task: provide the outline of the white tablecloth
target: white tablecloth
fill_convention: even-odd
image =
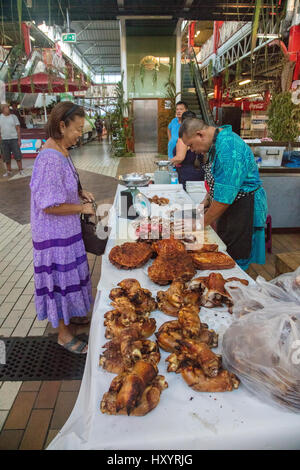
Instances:
[[[198,393],[189,388],[179,374],[167,373],[165,359],[169,354],[161,350],[162,357],[159,366],[159,373],[165,376],[169,386],[161,395],[161,399],[156,409],[143,417],[111,416],[100,413],[100,403],[103,395],[108,389],[112,380],[115,375],[105,371],[98,366],[99,354],[103,351],[101,347],[107,342],[104,335],[103,316],[111,307],[108,295],[112,287],[125,278],[134,277],[141,283],[142,287],[150,289],[155,296],[158,290],[164,290],[168,287],[160,287],[151,282],[146,273],[147,266],[131,271],[118,270],[108,260],[108,253],[115,244],[115,240],[110,239],[102,259],[102,272],[95,303],[90,331],[89,347],[83,379],[76,404],[67,422],[48,448],[53,450],[66,449],[90,450],[135,449],[171,449],[300,449],[300,422],[299,415],[281,410],[263,403],[249,393],[241,384],[237,391],[222,393]],[[200,318],[219,333],[219,345],[222,345],[222,335],[231,322],[231,316],[225,308],[217,309],[209,309],[201,308]],[[237,265],[234,269],[221,271],[225,277],[239,276],[253,282]],[[158,328],[162,323],[173,319],[156,310],[151,316],[156,319]],[[221,352],[221,346],[215,352]]]

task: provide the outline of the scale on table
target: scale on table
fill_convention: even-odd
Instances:
[[[161,160],[159,161],[155,161],[155,163],[158,167],[158,170],[155,171],[154,176],[154,180],[155,184],[170,184],[171,180],[169,172],[169,168],[171,164],[169,160]]]
[[[144,217],[150,217],[151,213],[151,204],[148,198],[137,189],[139,187],[147,186],[151,178],[145,174],[135,173],[129,173],[131,174],[126,174],[119,177],[120,180],[128,189],[120,192],[120,197],[119,216],[123,218],[131,219],[135,219],[139,216]]]

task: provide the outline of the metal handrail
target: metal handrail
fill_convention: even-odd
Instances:
[[[203,119],[207,124],[211,125],[215,125],[215,121],[214,121],[212,112],[208,104],[208,98],[206,89],[202,78],[201,71],[198,64],[196,54],[193,47],[190,47],[189,52],[190,67],[194,67],[193,74],[193,78],[195,85],[196,90],[200,104]]]

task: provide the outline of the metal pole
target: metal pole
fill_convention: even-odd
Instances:
[[[124,96],[124,100],[126,103],[128,99],[127,78],[127,60],[126,39],[126,26],[125,19],[121,18],[119,21],[120,27],[120,49],[121,69],[121,73],[123,73],[123,80]]]
[[[180,93],[177,96],[176,101],[181,99],[181,25],[183,20],[179,19],[177,24],[176,33],[176,93]]]

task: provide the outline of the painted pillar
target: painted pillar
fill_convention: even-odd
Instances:
[[[213,33],[214,39],[214,53],[217,54],[217,52],[219,45],[220,33],[220,29],[224,22],[225,21],[214,21],[214,29]]]
[[[195,21],[191,21],[188,26],[188,47],[194,47],[194,43],[195,29]]]
[[[126,26],[125,19],[121,18],[119,21],[120,29],[120,49],[121,69],[121,73],[123,73],[123,78],[124,98],[125,103],[128,99],[127,75],[127,59],[126,38]]]
[[[297,80],[300,76],[300,24],[292,26],[291,26],[289,34],[289,41],[288,48],[289,60],[294,61],[295,63],[294,73],[293,76],[293,80]]]
[[[26,52],[27,57],[29,57],[31,53],[32,48],[31,50],[30,32],[30,27],[27,23],[23,22],[22,22],[21,26],[24,42],[25,54]]]

